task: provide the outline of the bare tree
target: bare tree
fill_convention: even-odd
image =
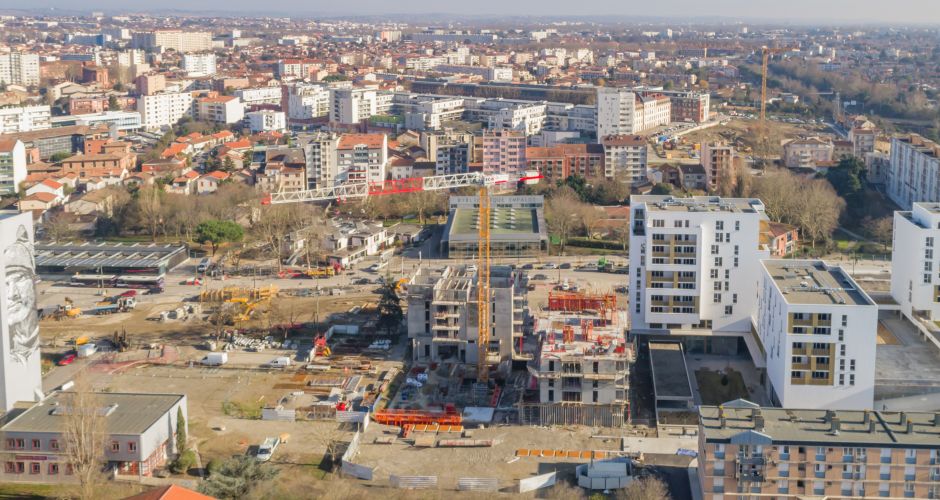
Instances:
[[[339,460],[343,451],[347,445],[348,441],[347,436],[348,433],[338,425],[332,422],[328,422],[326,427],[313,434],[313,442],[323,449],[324,449],[326,456],[330,461],[331,466]]]
[[[551,500],[581,500],[587,497],[586,496],[583,489],[565,480],[560,480],[551,487],[545,490],[543,498]]]
[[[613,497],[618,500],[669,500],[671,497],[664,482],[654,477],[646,477],[632,481],[626,488],[617,492]]]
[[[81,374],[74,379],[75,384],[72,391],[63,393],[58,411],[63,413],[65,452],[67,463],[79,481],[79,496],[82,500],[96,498],[96,487],[105,479],[103,474],[105,442],[107,438],[105,416],[99,395],[93,392],[86,377]]]
[[[151,237],[151,241],[155,241],[158,233],[165,223],[167,209],[163,204],[164,191],[158,187],[150,186],[142,187],[137,193],[136,206],[141,223],[147,230]]]
[[[545,205],[545,217],[550,230],[560,238],[562,251],[565,248],[567,241],[574,229],[580,225],[580,222],[577,214],[582,204],[577,195],[569,188],[566,187],[558,189],[552,197],[548,199]]]
[[[42,225],[46,239],[53,241],[66,241],[75,238],[79,233],[72,227],[67,215],[63,212],[59,211],[49,217]]]

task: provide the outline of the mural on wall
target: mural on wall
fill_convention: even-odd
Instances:
[[[24,364],[29,357],[37,351],[39,340],[39,327],[35,281],[36,277],[33,248],[27,228],[23,224],[16,228],[15,239],[3,252],[4,275],[6,284],[7,321],[11,359]]]

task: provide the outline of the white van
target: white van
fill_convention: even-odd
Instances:
[[[201,260],[197,267],[197,272],[201,273],[205,273],[208,269],[211,264],[211,259],[207,257]]]

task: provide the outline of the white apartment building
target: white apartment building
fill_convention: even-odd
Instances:
[[[287,126],[285,113],[281,111],[265,110],[251,112],[246,114],[246,119],[249,130],[253,133],[277,131],[285,131]]]
[[[118,52],[116,57],[119,66],[126,67],[139,66],[146,63],[146,55],[145,51],[138,49],[129,49],[129,50]]]
[[[403,116],[405,120],[405,128],[412,130],[436,130],[441,128],[444,123],[451,121],[461,120],[464,113],[464,99],[460,97],[423,96],[418,94],[404,93],[395,93],[393,97],[392,106],[393,111]]]
[[[307,188],[312,189],[331,186],[335,185],[337,173],[337,149],[339,145],[339,136],[335,134],[322,132],[317,132],[313,134],[297,136],[298,143],[304,152],[306,165],[305,171],[307,180]]]
[[[133,32],[132,37],[131,48],[148,49],[157,49],[163,51],[171,49],[181,53],[194,52],[202,52],[212,50],[212,34],[208,32],[202,32],[175,30],[157,30],[148,32]]]
[[[51,110],[49,105],[38,105],[36,106],[12,107],[0,108],[0,134],[16,133],[47,129],[51,127]]]
[[[507,129],[521,132],[527,136],[534,135],[540,133],[546,117],[546,104],[533,103],[529,105],[505,107],[490,115],[487,124],[488,128],[498,130],[503,129]]]
[[[26,179],[27,175],[27,164],[25,146],[23,142],[19,140],[7,139],[0,138],[0,195],[10,195],[18,192],[20,183]]]
[[[119,131],[137,131],[142,129],[142,121],[141,114],[136,111],[103,111],[105,112],[77,115],[70,115],[55,117],[51,120],[53,127],[58,127],[76,125],[86,125],[95,126],[103,124],[110,128],[114,128]]]
[[[940,320],[940,202],[914,202],[911,211],[897,211],[894,215],[894,226],[891,277],[891,293],[895,301],[899,304],[901,313],[912,321],[933,321]]]
[[[878,306],[842,268],[828,265],[820,260],[764,260],[760,265],[757,299],[753,322],[766,370],[766,389],[771,402],[786,408],[852,410],[865,410],[873,407]]]
[[[216,57],[214,53],[188,53],[183,55],[182,68],[186,72],[188,77],[199,77],[210,76],[216,74]]]
[[[631,135],[613,135],[602,138],[602,144],[604,149],[605,161],[604,165],[605,173],[605,178],[615,180],[633,186],[640,186],[649,183],[648,160],[648,149],[646,137]]]
[[[0,53],[0,84],[28,86],[38,86],[40,82],[40,72],[39,55],[14,51],[6,53]]]
[[[890,156],[886,179],[886,195],[899,206],[904,209],[912,209],[914,202],[940,202],[940,145],[917,134],[911,134],[907,136],[894,137],[891,141]]]
[[[236,96],[220,96],[216,97],[207,97],[198,99],[195,106],[195,115],[198,120],[221,124],[232,124],[240,122],[245,118],[244,105]]]
[[[496,67],[476,66],[443,64],[438,64],[433,66],[432,70],[435,72],[450,74],[463,74],[479,76],[488,81],[503,82],[512,82],[513,78],[513,71],[511,67]]]
[[[791,140],[783,145],[783,163],[788,168],[795,169],[799,168],[814,169],[821,164],[825,164],[833,160],[834,152],[833,141],[817,137],[810,137],[808,138]]]
[[[671,122],[671,103],[668,97],[658,94],[639,94],[628,89],[620,88],[598,87],[596,103],[597,109],[597,132],[598,140],[611,135],[637,134]]]
[[[715,352],[721,349],[737,349],[737,337],[749,338],[751,317],[755,302],[754,290],[758,282],[760,260],[769,257],[769,251],[759,246],[760,222],[766,219],[762,202],[756,199],[726,198],[702,196],[687,198],[648,195],[630,197],[630,276],[629,283],[631,332],[702,336]]]
[[[282,89],[278,86],[273,87],[265,87],[238,89],[233,93],[247,106],[267,104],[281,105],[282,99]]]
[[[317,118],[329,116],[332,102],[330,89],[326,85],[299,83],[294,83],[285,86],[286,103],[282,101],[282,107],[286,111],[288,120],[311,120]]]
[[[337,147],[337,172],[334,183],[354,183],[359,182],[380,183],[386,179],[386,169],[388,161],[388,147],[387,136],[383,134],[343,134],[340,138]]]
[[[175,125],[183,116],[193,116],[194,102],[191,92],[169,92],[165,93],[138,96],[137,109],[141,116],[144,129],[149,130],[154,130]]]
[[[389,111],[393,102],[393,94],[389,93],[379,92],[373,89],[363,88],[336,88],[331,90],[330,121],[342,124],[356,124],[377,114],[383,114]]]

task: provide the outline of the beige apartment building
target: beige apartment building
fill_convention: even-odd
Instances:
[[[879,497],[933,499],[940,497],[940,413],[813,410],[762,408],[748,401],[738,400],[719,407],[702,405],[699,410],[699,456],[698,477],[703,499],[713,500],[757,498],[793,499],[810,497],[843,498]]]

